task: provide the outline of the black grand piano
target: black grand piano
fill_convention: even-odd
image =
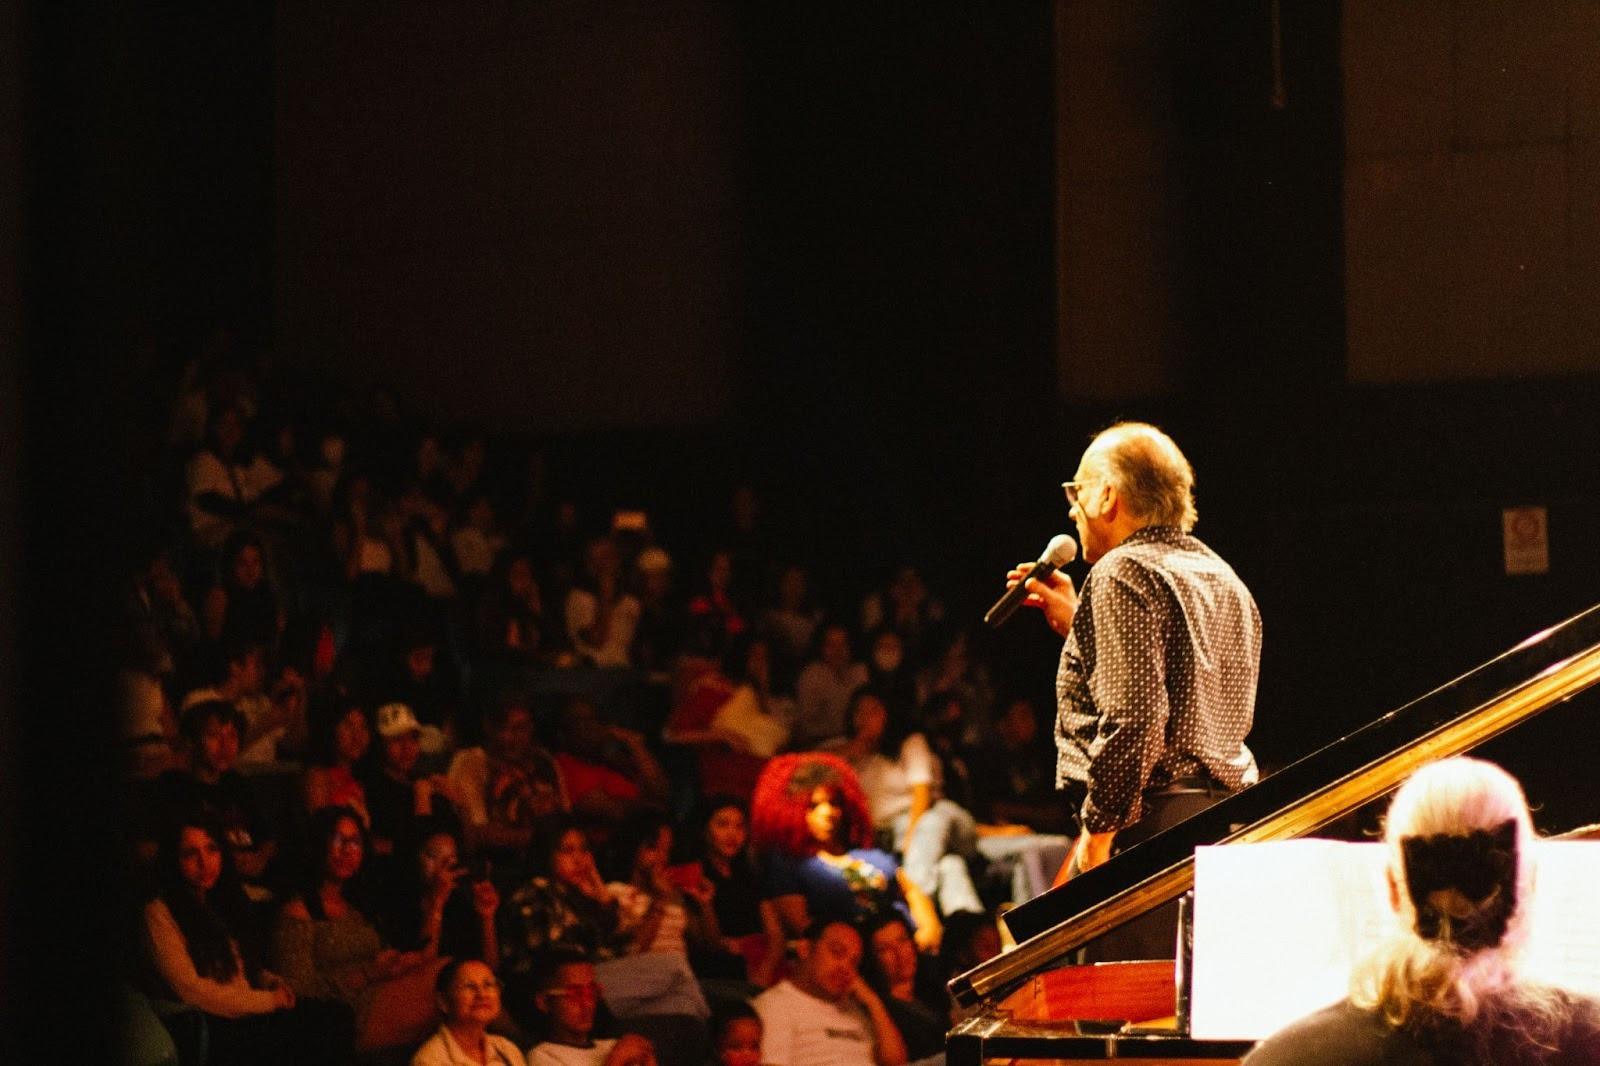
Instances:
[[[1387,794],[1423,763],[1492,746],[1480,754],[1509,763],[1498,749],[1514,750],[1520,736],[1538,729],[1531,719],[1561,706],[1558,736],[1587,720],[1582,737],[1592,737],[1600,723],[1600,606],[1533,636],[1481,666],[1258,782],[1188,820],[1116,856],[1105,864],[1009,912],[1004,919],[1017,947],[955,978],[949,987],[958,1004],[972,1011],[947,1037],[947,1061],[952,1065],[1095,1062],[1131,1058],[1148,1064],[1235,1063],[1251,1049],[1250,1042],[1194,1040],[1186,1034],[1182,963],[1169,960],[1072,966],[1073,951],[1135,916],[1184,896],[1192,887],[1196,846],[1287,839],[1315,833]],[[1594,828],[1544,824],[1538,782],[1523,774],[1538,829],[1547,834],[1591,835]],[[1594,745],[1574,735],[1568,765],[1592,769]],[[1580,810],[1600,806],[1598,790]]]

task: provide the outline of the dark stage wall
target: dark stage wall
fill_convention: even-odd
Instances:
[[[357,379],[383,379],[440,415],[480,418],[501,426],[558,431],[703,423],[727,414],[744,332],[746,218],[744,57],[737,39],[736,6],[700,0],[606,3],[399,3],[335,13],[328,5],[281,0],[274,10],[275,341],[284,357]]]

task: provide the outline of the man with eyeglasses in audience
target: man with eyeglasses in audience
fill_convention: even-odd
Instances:
[[[538,969],[546,976],[534,996],[535,1003],[546,1022],[545,1039],[530,1048],[527,1058],[528,1066],[657,1066],[654,1048],[648,1039],[636,1034],[627,1034],[615,1039],[596,1039],[592,1038],[600,995],[594,966],[580,950],[552,948]]]

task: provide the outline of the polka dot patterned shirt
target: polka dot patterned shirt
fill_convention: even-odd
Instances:
[[[1199,540],[1170,527],[1146,527],[1097,560],[1083,583],[1078,610],[1062,651],[1057,677],[1057,785],[1079,782],[1088,786],[1082,810],[1083,827],[1094,833],[1127,828],[1142,816],[1142,792],[1183,777],[1209,776],[1232,791],[1255,782],[1259,774],[1253,755],[1243,742],[1252,724],[1261,649],[1260,615],[1252,596],[1230,566]]]

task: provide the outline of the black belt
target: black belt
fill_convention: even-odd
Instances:
[[[1143,794],[1147,796],[1204,793],[1209,795],[1226,794],[1232,791],[1223,784],[1207,775],[1192,775],[1175,778],[1165,783],[1153,785],[1145,789]]]

